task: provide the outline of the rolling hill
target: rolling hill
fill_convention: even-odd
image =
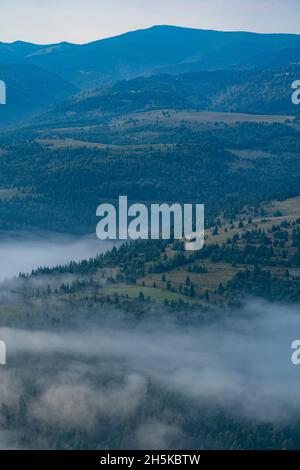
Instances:
[[[50,112],[39,118],[39,122],[61,125],[96,124],[106,117],[126,115],[126,114],[171,109],[181,110],[185,109],[232,113],[297,115],[298,109],[292,102],[292,82],[300,76],[300,66],[295,66],[278,72],[266,71],[231,71],[195,72],[187,73],[176,76],[164,74],[148,77],[141,77],[126,81],[121,81],[93,90],[82,92],[61,103]]]
[[[173,26],[155,26],[148,29],[131,32],[116,37],[95,41],[87,44],[77,45],[64,42],[59,44],[41,46],[19,42],[8,44],[0,43],[0,63],[23,63],[35,65],[59,75],[63,78],[82,88],[91,88],[118,80],[129,79],[142,75],[150,75],[160,73],[171,73],[175,74],[199,70],[244,69],[261,67],[267,65],[260,60],[263,55],[271,58],[271,64],[276,54],[285,55],[285,50],[289,51],[288,56],[288,63],[295,62],[293,51],[298,59],[300,44],[300,36],[279,34],[261,34],[242,32],[223,32],[181,28]]]

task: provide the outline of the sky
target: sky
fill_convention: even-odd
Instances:
[[[300,0],[295,0],[0,0],[0,42],[12,42],[16,40],[21,40],[43,44],[65,41],[83,43],[102,38],[116,35],[129,31],[149,27],[156,24],[166,24],[206,29],[229,30],[243,30],[260,32],[293,33],[300,34]]]

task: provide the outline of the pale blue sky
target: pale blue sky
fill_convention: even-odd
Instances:
[[[131,30],[148,27],[155,24],[169,24],[199,28],[227,30],[248,30],[262,32],[288,32],[300,34],[300,0],[0,0],[0,41],[9,42],[19,39],[39,43],[51,43],[65,40],[80,43],[114,35]]]

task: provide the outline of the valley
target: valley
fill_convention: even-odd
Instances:
[[[166,26],[156,26],[85,44],[62,43],[41,45],[22,42],[0,43],[0,76],[7,84],[7,104],[0,107],[0,336],[7,344],[7,368],[1,370],[0,397],[0,446],[25,449],[110,450],[157,448],[179,449],[298,449],[300,445],[299,371],[291,366],[291,345],[300,330],[300,110],[292,101],[292,83],[300,77],[300,36],[291,34],[264,34],[210,31]],[[202,250],[186,252],[183,240],[137,240],[133,242],[101,242],[96,238],[97,208],[102,204],[118,205],[120,194],[128,197],[128,205],[140,202],[147,209],[153,204],[205,204],[205,243]]]

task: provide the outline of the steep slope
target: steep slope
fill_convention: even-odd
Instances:
[[[7,92],[7,104],[4,106],[0,106],[0,127],[4,125],[10,124],[26,118],[29,118],[55,104],[60,100],[65,99],[78,91],[74,85],[72,85],[59,77],[51,73],[32,65],[19,64],[19,65],[12,64],[0,65],[0,79],[6,82]]]

